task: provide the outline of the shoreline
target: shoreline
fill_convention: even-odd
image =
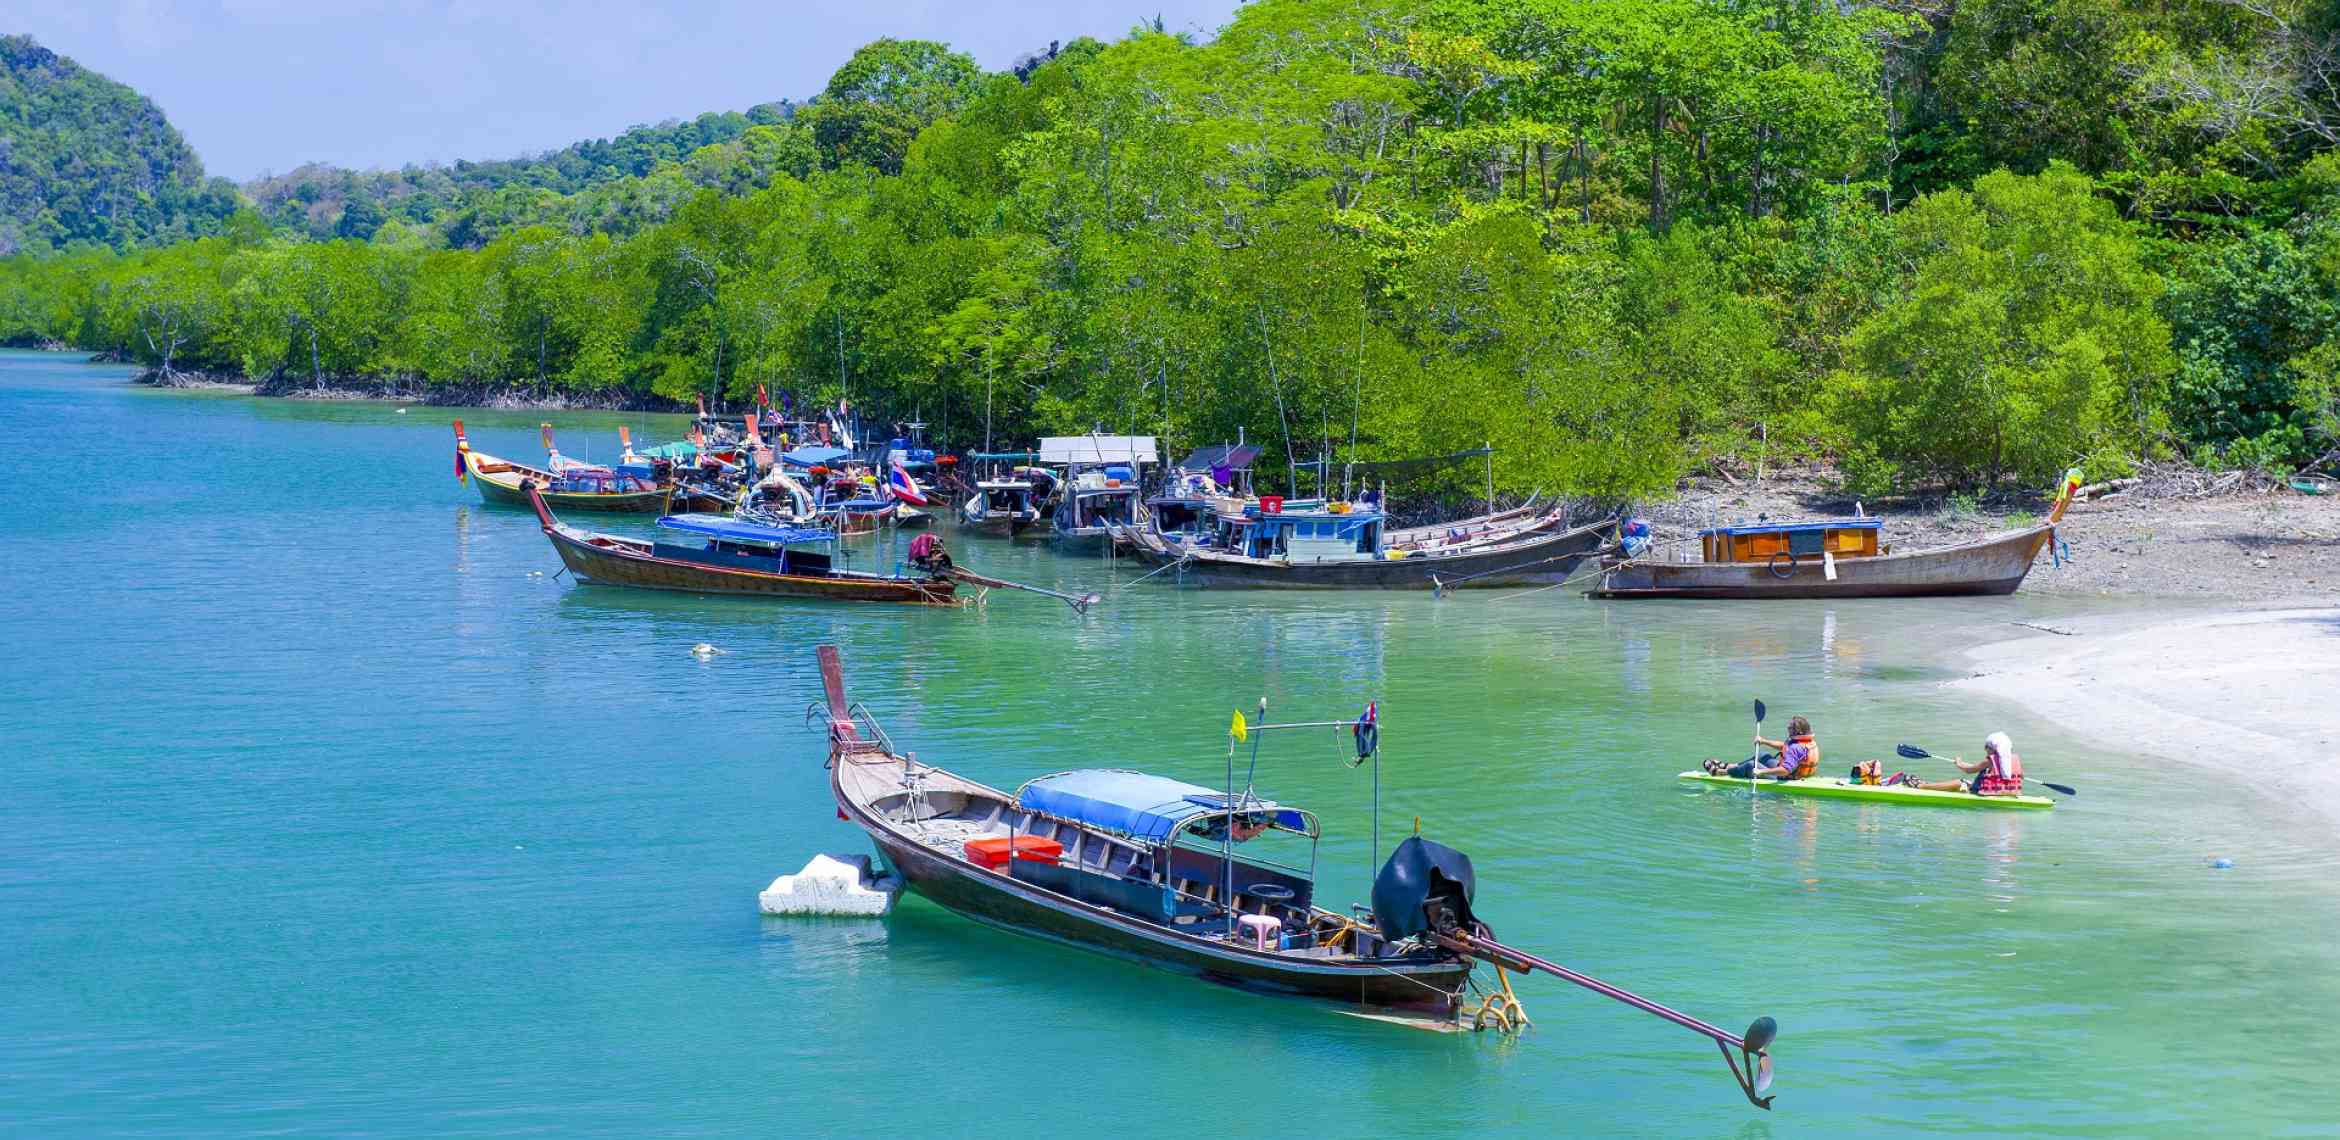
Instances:
[[[2164,608],[2144,614],[2088,615],[2058,622],[2068,633],[2001,640],[1965,652],[1979,670],[1948,685],[2010,702],[2077,733],[2119,743],[2121,747],[2225,776],[2262,794],[2340,825],[2340,702],[2330,695],[2340,694],[2340,606],[2319,598],[2278,608],[2227,609],[2189,614]]]

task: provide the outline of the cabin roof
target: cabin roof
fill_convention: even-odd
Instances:
[[[1039,447],[1040,462],[1056,464],[1104,464],[1111,463],[1150,464],[1159,462],[1159,449],[1155,436],[1137,436],[1082,435],[1065,437],[1042,437]]]
[[[1776,523],[1764,522],[1712,528],[1698,532],[1702,536],[1725,535],[1729,536],[1812,532],[1845,529],[1881,529],[1883,519],[1873,516],[1863,517]]]
[[[708,514],[682,514],[663,516],[656,521],[659,527],[703,535],[729,541],[774,545],[832,540],[837,536],[829,530],[809,527],[775,527],[741,520],[728,516]]]
[[[830,446],[808,445],[798,447],[783,453],[780,457],[784,462],[807,467],[827,464],[851,454],[847,449]]]
[[[1206,471],[1223,464],[1232,470],[1247,470],[1262,452],[1257,445],[1239,444],[1223,444],[1196,449],[1177,465],[1181,469],[1191,471]]]
[[[1025,809],[1096,826],[1150,842],[1165,842],[1187,823],[1200,817],[1224,814],[1225,793],[1182,781],[1127,769],[1086,769],[1053,774],[1028,781],[1019,791],[1018,802]],[[1305,817],[1297,810],[1258,800],[1238,800],[1238,810],[1273,812],[1277,824],[1293,830],[1307,831]]]

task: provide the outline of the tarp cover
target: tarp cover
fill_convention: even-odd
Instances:
[[[661,517],[656,524],[662,527],[731,541],[774,545],[794,543],[833,541],[836,535],[829,530],[806,527],[774,527],[714,514],[683,514]]]
[[[1398,846],[1376,877],[1371,894],[1375,922],[1382,934],[1393,942],[1430,929],[1423,906],[1433,897],[1443,895],[1456,899],[1454,918],[1467,929],[1475,920],[1469,905],[1475,893],[1475,875],[1469,858],[1458,851],[1411,835]]]
[[[1224,815],[1217,805],[1224,800],[1224,793],[1174,779],[1123,769],[1087,769],[1055,774],[1028,781],[1018,795],[1023,808],[1120,832],[1145,841],[1162,842],[1187,823],[1200,817]],[[1301,831],[1306,825],[1297,811],[1261,804],[1261,808],[1273,811],[1279,824]]]
[[[1061,773],[1031,780],[1022,787],[1018,801],[1025,809],[1084,822],[1154,842],[1165,840],[1183,824],[1209,811],[1186,797],[1214,795],[1211,789],[1164,777],[1122,769],[1092,769]]]
[[[1248,468],[1259,456],[1261,450],[1257,445],[1239,444],[1224,444],[1197,449],[1178,464],[1179,469],[1201,472],[1223,465],[1232,470],[1242,470]]]
[[[684,462],[696,461],[700,449],[688,442],[673,442],[653,447],[642,449],[638,454],[645,457],[666,459],[671,461]]]
[[[1071,464],[1136,463],[1151,464],[1159,462],[1159,451],[1156,438],[1151,436],[1128,436],[1085,435],[1066,437],[1043,437],[1040,442],[1040,462]]]
[[[828,464],[852,453],[843,448],[828,446],[808,445],[797,447],[784,453],[779,457],[786,463],[804,467]]]

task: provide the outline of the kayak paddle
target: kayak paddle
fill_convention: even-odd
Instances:
[[[1898,756],[1908,759],[1946,759],[1909,744],[1899,744],[1895,750]],[[2026,778],[2067,796],[2077,796],[2076,789],[2070,786],[2027,777]]]

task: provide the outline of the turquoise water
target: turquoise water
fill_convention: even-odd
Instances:
[[[118,369],[27,353],[0,355],[0,404],[24,490],[0,499],[0,782],[0,1130],[21,1134],[293,1132],[1171,1136],[1232,1128],[1326,1136],[1506,1133],[1872,1135],[1898,1132],[2329,1135],[2340,1100],[2324,1059],[2340,1047],[2340,917],[2332,843],[2289,809],[1944,689],[1957,650],[2079,606],[2051,599],[1866,605],[1606,605],[1545,594],[1277,596],[1129,587],[1085,620],[1044,599],[1002,594],[971,611],[787,606],[576,586],[523,513],[487,507],[453,478],[446,410],[138,390]],[[1762,1013],[1780,1019],[1778,1110],[1754,1113],[1701,1039],[1548,978],[1518,983],[1537,1028],[1520,1038],[1430,1035],[1239,993],[979,927],[915,900],[884,921],[760,919],[755,892],[817,851],[867,850],[827,801],[821,736],[801,727],[821,640],[842,645],[855,690],[920,757],[1000,786],[1066,767],[1125,764],[1215,783],[1229,710],[1267,696],[1278,718],[1337,718],[1383,701],[1384,840],[1420,826],[1477,860],[1480,914],[1506,939],[1733,1028]],[[1750,698],[1814,718],[1833,764],[1910,740],[1947,752],[2005,727],[2037,773],[2084,791],[2044,816],[1793,803],[1675,784],[1696,757],[1745,754]],[[1262,790],[1322,814],[1325,898],[1363,900],[1371,868],[1369,785],[1332,736],[1283,741],[1262,753]],[[1005,576],[1107,591],[1136,571],[1028,547],[956,537],[966,562]],[[620,422],[662,440],[678,419],[557,413],[565,452],[607,458]],[[532,456],[538,413],[463,412],[477,447]]]

